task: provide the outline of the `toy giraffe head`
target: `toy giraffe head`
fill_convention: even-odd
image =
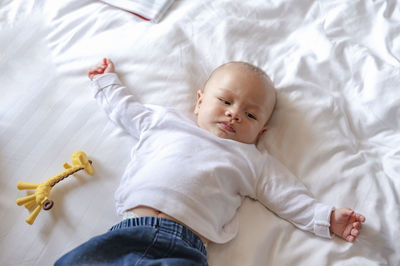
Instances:
[[[85,153],[81,151],[76,151],[78,152],[74,152],[72,156],[72,162],[73,166],[78,166],[83,167],[83,168],[90,176],[93,172],[92,163],[90,160],[89,161]]]

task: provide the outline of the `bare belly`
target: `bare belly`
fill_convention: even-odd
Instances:
[[[209,241],[208,239],[204,237],[200,234],[195,231],[188,226],[172,217],[156,209],[150,207],[144,206],[138,206],[127,211],[131,211],[133,212],[137,215],[143,217],[147,216],[164,218],[178,223],[188,228],[198,236],[202,241],[205,245],[207,245]]]

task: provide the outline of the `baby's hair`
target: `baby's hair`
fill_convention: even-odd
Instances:
[[[225,67],[233,64],[238,65],[254,73],[264,80],[266,84],[266,87],[269,91],[271,96],[270,101],[271,108],[269,114],[266,124],[269,120],[271,116],[275,109],[277,100],[275,88],[269,76],[260,68],[247,62],[241,61],[231,61],[226,63],[225,63],[214,69],[205,83],[204,87],[205,89],[206,85],[213,75],[219,70],[224,68]]]
[[[266,73],[265,71],[258,67],[247,62],[241,61],[231,61],[221,65],[215,69],[213,71],[210,75],[208,79],[205,83],[206,85],[208,81],[213,75],[215,73],[219,70],[229,65],[236,64],[246,68],[247,69],[265,79],[266,82],[269,87],[274,88],[273,84],[270,78]]]

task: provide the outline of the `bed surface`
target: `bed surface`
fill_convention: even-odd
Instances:
[[[86,0],[6,1],[0,2],[0,216],[0,265],[51,265],[63,254],[92,236],[103,233],[120,220],[115,213],[113,194],[128,161],[133,140],[110,122],[94,100],[88,85],[87,70],[105,57],[112,58],[121,79],[142,102],[176,107],[187,113],[193,112],[196,97],[195,92],[200,89],[213,69],[223,63],[234,60],[248,61],[264,69],[270,76],[278,91],[278,104],[269,129],[258,144],[260,149],[266,149],[290,169],[309,189],[318,200],[339,207],[350,207],[365,215],[367,220],[360,235],[353,245],[340,239],[327,240],[299,230],[255,201],[246,198],[239,211],[240,231],[236,239],[224,245],[210,244],[208,248],[209,265],[400,265],[400,92],[400,4],[395,1],[349,1],[345,0],[317,1],[306,0],[294,1],[277,0],[269,1],[176,1],[158,24],[147,22],[129,13],[99,1]],[[17,191],[17,181],[40,182],[63,171],[63,162],[70,162],[72,153],[78,150],[84,150],[93,161],[94,175],[90,176],[80,172],[58,184],[50,195],[56,205],[48,212],[42,211],[32,226],[26,224],[27,210],[15,203],[16,198],[27,195],[25,191]]]

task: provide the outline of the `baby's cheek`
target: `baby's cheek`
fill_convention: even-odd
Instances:
[[[253,139],[257,138],[262,129],[257,126],[254,126],[250,127],[249,125],[247,132],[248,136]]]
[[[220,116],[221,116],[221,112],[222,113],[220,110],[213,108],[208,108],[206,111],[208,117],[213,118]]]

